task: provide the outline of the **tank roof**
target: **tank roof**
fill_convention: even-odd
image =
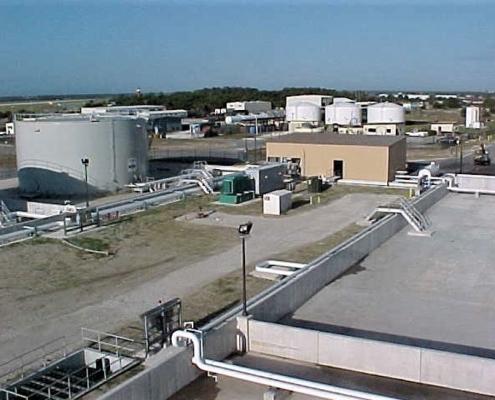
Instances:
[[[50,114],[14,114],[14,121],[33,122],[33,121],[40,122],[85,122],[87,121],[92,122],[96,122],[100,120],[134,120],[138,118],[138,116],[132,115],[110,114],[72,114],[59,114],[54,113]]]
[[[403,108],[402,106],[394,103],[388,102],[385,102],[381,103],[377,103],[369,106],[368,108]]]

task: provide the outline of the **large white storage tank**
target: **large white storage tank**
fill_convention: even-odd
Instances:
[[[321,122],[322,116],[321,107],[309,102],[300,102],[286,107],[286,120],[289,122]]]
[[[342,103],[333,104],[325,107],[325,124],[328,125],[356,126],[360,126],[362,121],[361,120],[361,108],[358,104],[342,102]]]
[[[480,122],[480,110],[478,107],[470,106],[471,107],[466,107],[466,122],[465,126],[468,128],[481,128],[482,126]]]
[[[405,124],[405,112],[403,106],[392,103],[386,102],[372,105],[368,107],[367,117],[367,121],[369,124],[382,123],[388,123]]]
[[[58,116],[50,115],[31,118],[17,117],[15,122],[17,163],[19,187],[24,192],[53,196],[71,196],[84,195],[86,190],[85,171],[82,159],[86,158],[90,161],[87,168],[89,193],[106,192],[114,192],[135,180],[146,177],[148,168],[148,144],[145,120],[129,116],[106,116],[74,115]]]

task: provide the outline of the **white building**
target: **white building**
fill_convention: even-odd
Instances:
[[[321,95],[299,95],[297,96],[290,96],[286,97],[286,108],[295,105],[299,103],[310,103],[322,108],[333,103],[333,96]]]
[[[255,114],[270,111],[272,108],[271,102],[265,101],[244,101],[240,102],[230,102],[226,104],[226,112],[241,112],[249,114]]]
[[[438,134],[436,135],[449,134],[454,133],[455,129],[455,123],[453,122],[440,122],[436,123],[432,123],[430,128],[431,130],[436,132]]]
[[[133,106],[113,106],[91,107],[81,107],[81,114],[107,114],[130,115],[136,115],[140,112],[157,111],[165,111],[167,107],[159,105],[137,105]]]

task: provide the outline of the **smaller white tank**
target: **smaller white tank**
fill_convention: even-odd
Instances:
[[[297,121],[306,122],[320,122],[322,118],[321,108],[314,104],[307,102],[301,102],[293,105],[287,106],[286,111],[286,120],[289,122]]]
[[[325,107],[325,124],[328,125],[355,126],[361,125],[361,109],[359,105],[354,103],[347,103],[343,102],[343,103],[332,104]]]
[[[351,103],[355,103],[355,101],[351,99],[343,97],[337,97],[333,99],[333,104]]]
[[[427,166],[422,169],[418,172],[418,179],[421,180],[421,178],[426,177],[429,181],[433,177],[434,177],[438,176],[440,172],[440,168],[439,165],[434,162],[432,162]]]
[[[367,121],[369,124],[380,123],[405,123],[405,112],[403,106],[392,103],[386,102],[372,105],[368,107],[367,117]]]
[[[469,106],[471,107],[466,107],[466,122],[465,126],[469,128],[480,128],[480,109],[477,107]]]

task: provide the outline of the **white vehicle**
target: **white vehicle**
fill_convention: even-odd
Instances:
[[[412,137],[426,137],[428,136],[428,132],[426,131],[413,131],[409,132],[406,132],[405,134]]]

